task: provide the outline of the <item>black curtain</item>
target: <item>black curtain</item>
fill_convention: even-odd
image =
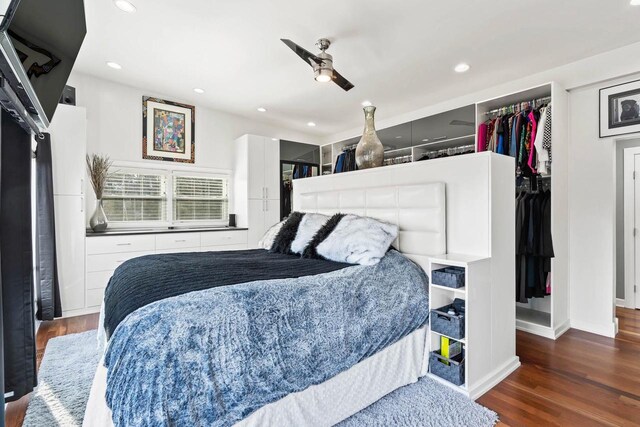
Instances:
[[[2,109],[0,140],[1,151],[0,172],[0,272],[3,312],[3,325],[5,393],[12,393],[7,401],[16,400],[32,391],[36,384],[36,362],[33,275],[31,196],[31,137]]]
[[[52,320],[56,317],[62,317],[62,312],[58,279],[56,250],[54,204],[52,166],[51,142],[49,133],[37,138],[36,162],[36,275],[37,309],[37,320]]]

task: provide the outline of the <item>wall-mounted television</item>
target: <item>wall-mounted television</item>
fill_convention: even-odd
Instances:
[[[83,0],[9,0],[6,8],[0,27],[0,71],[4,80],[0,83],[0,91],[11,92],[0,98],[0,102],[14,115],[20,113],[20,109],[29,116],[40,130],[46,129],[51,121],[86,34],[86,24]],[[12,111],[6,104],[7,100],[12,97],[18,99],[21,104]]]

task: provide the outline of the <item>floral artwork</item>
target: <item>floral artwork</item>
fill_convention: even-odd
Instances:
[[[195,107],[189,105],[148,97],[143,97],[143,159],[195,163]]]

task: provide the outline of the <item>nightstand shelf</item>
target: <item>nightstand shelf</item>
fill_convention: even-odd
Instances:
[[[433,271],[449,267],[456,267],[464,269],[464,285],[458,289],[431,283],[429,287],[430,303],[430,310],[442,308],[452,303],[456,299],[463,299],[465,303],[464,326],[464,338],[456,339],[444,333],[432,330],[434,316],[430,314],[428,343],[430,347],[430,352],[439,351],[442,336],[462,344],[464,357],[462,363],[464,374],[464,384],[457,385],[433,374],[430,366],[428,375],[438,381],[474,399],[484,393],[489,385],[504,376],[505,366],[495,363],[514,349],[513,329],[506,330],[508,319],[514,319],[514,304],[497,306],[495,302],[504,299],[505,293],[513,292],[513,289],[499,289],[491,279],[492,265],[491,258],[460,254],[448,254],[429,258],[429,276],[433,278]],[[460,379],[460,370],[445,368],[446,375],[453,374],[452,378]],[[510,372],[519,365],[518,358],[512,360],[506,372]],[[439,371],[443,370],[441,365]]]

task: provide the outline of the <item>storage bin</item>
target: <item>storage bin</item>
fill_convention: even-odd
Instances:
[[[462,288],[465,284],[465,269],[461,267],[446,267],[446,268],[435,270],[432,273],[431,283],[442,286],[453,288]]]
[[[464,352],[450,359],[442,356],[439,350],[430,353],[430,362],[429,364],[431,373],[450,382],[451,383],[459,386],[465,383]]]
[[[465,339],[465,324],[464,313],[460,313],[457,315],[448,314],[449,308],[453,307],[453,303],[440,308],[431,310],[431,330],[455,339]]]

